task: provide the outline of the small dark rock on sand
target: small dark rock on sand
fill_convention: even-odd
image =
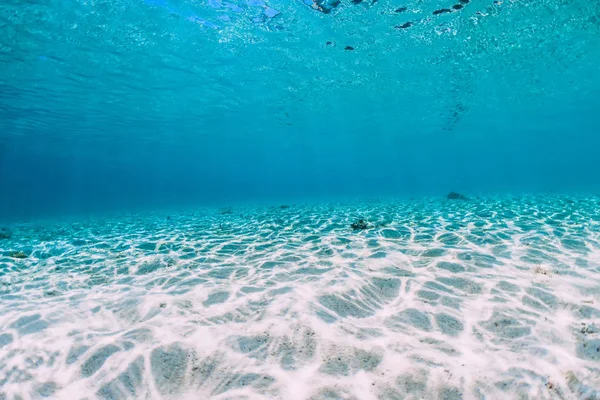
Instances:
[[[447,195],[447,199],[452,200],[467,200],[467,197],[461,194],[455,192],[451,192]]]
[[[6,228],[0,228],[0,240],[5,239],[9,239],[11,238],[11,234],[9,230]]]
[[[280,205],[280,207],[278,208],[283,209],[288,209],[291,207],[288,205]]]
[[[593,325],[588,325],[584,323],[583,322],[580,332],[584,334],[584,335],[588,334],[592,334],[598,332],[598,329]]]
[[[9,257],[15,258],[18,259],[24,259],[28,257],[27,254],[21,251],[13,251],[9,253]]]
[[[369,228],[369,225],[362,219],[359,220],[351,224],[351,228],[356,231],[359,230],[365,230]]]

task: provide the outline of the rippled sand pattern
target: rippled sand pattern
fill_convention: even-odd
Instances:
[[[526,399],[600,399],[600,200],[596,198],[508,197],[491,199],[444,201],[424,199],[407,202],[375,202],[350,205],[299,206],[130,215],[111,218],[48,224],[23,224],[10,227],[11,235],[0,240],[0,399],[40,398],[75,399],[179,398],[380,399]],[[349,224],[361,218],[375,227],[353,232]],[[27,258],[14,258],[16,250],[24,252]]]

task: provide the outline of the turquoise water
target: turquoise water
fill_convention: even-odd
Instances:
[[[451,190],[482,193],[579,192],[597,194],[600,182],[597,166],[600,50],[599,2],[586,0],[505,1],[473,0],[451,13],[432,14],[461,1],[365,0],[358,5],[346,0],[326,14],[297,0],[275,1],[66,0],[10,1],[0,4],[0,180],[3,190],[0,202],[2,217],[46,215],[186,203],[340,198],[391,195],[442,195]]]
[[[7,0],[0,3],[0,399],[76,399],[600,399],[600,128],[600,2],[585,0],[407,0],[178,0]]]

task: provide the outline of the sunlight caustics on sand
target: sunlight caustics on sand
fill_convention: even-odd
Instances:
[[[536,196],[454,200],[425,199],[276,207],[189,210],[169,213],[143,213],[83,220],[15,224],[7,228],[0,256],[0,399],[51,397],[61,399],[189,398],[372,399],[481,399],[522,398],[553,399],[600,399],[600,198]],[[351,229],[351,224],[361,218],[370,225],[365,229]]]

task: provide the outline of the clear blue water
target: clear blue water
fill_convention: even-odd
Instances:
[[[345,0],[327,15],[304,4],[303,0],[269,1],[58,0],[54,1],[3,1],[0,7],[0,167],[1,216],[54,214],[183,203],[309,198],[444,194],[450,190],[484,193],[574,191],[597,194],[600,182],[597,163],[600,87],[599,4],[594,1],[577,0],[471,1],[455,13],[432,14],[461,1],[364,1],[356,6]],[[410,21],[414,24],[406,29],[396,28]]]
[[[0,3],[0,399],[445,399],[600,399],[600,127],[600,2],[585,0],[377,0],[180,0],[6,0]],[[450,190],[465,194],[467,198],[447,199]]]

